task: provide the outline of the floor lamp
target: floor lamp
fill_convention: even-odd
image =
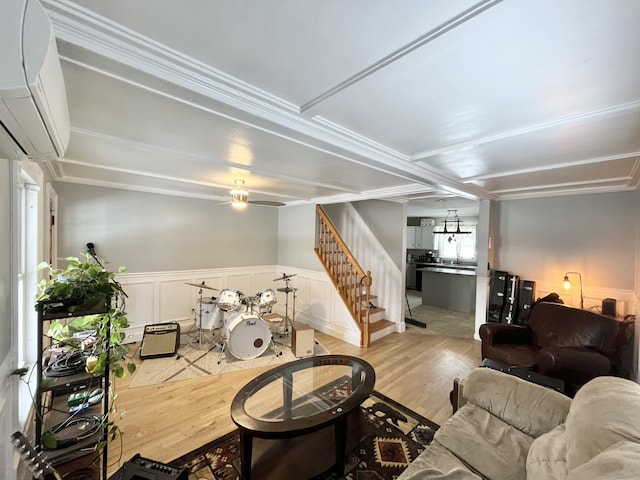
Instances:
[[[566,272],[564,278],[563,282],[565,290],[569,290],[571,287],[571,283],[569,279],[569,275],[578,275],[580,283],[580,308],[584,310],[584,298],[582,282],[581,274],[578,272]]]

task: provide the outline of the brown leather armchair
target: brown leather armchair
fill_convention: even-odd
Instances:
[[[480,326],[479,333],[482,343],[482,359],[488,358],[509,365],[528,369],[565,382],[566,393],[571,396],[586,382],[598,376],[609,375],[625,376],[626,369],[619,363],[620,353],[616,347],[616,340],[619,336],[622,324],[615,319],[590,311],[550,302],[539,302],[533,306],[526,326],[500,323],[487,323]]]

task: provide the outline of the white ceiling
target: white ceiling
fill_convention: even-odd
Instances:
[[[252,200],[320,203],[377,198],[416,202],[423,198],[430,206],[461,207],[479,199],[501,199],[638,189],[640,182],[640,0],[538,0],[532,1],[368,0],[180,0],[42,0],[54,24],[68,94],[72,133],[66,156],[50,166],[57,180],[207,199],[217,203],[226,201],[235,178],[244,178]]]

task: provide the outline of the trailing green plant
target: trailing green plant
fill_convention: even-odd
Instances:
[[[38,266],[38,270],[47,270],[47,277],[42,280],[39,285],[40,293],[37,299],[37,303],[43,303],[45,312],[52,311],[56,309],[64,309],[71,313],[78,311],[85,311],[98,305],[106,303],[122,294],[122,289],[115,279],[115,273],[106,269],[92,258],[90,254],[84,252],[84,260],[74,257],[67,257],[60,259],[68,262],[65,269],[57,269],[44,262]],[[126,268],[121,266],[117,273],[126,273]]]
[[[81,349],[88,352],[87,371],[97,377],[104,374],[108,362],[110,372],[119,378],[135,371],[135,364],[126,361],[129,348],[123,343],[126,337],[125,330],[129,325],[125,310],[124,293],[120,284],[115,281],[115,273],[106,269],[87,253],[82,261],[76,257],[68,257],[61,259],[68,262],[65,269],[57,269],[46,263],[39,264],[39,270],[47,270],[48,276],[39,283],[40,293],[36,300],[36,310],[40,305],[45,313],[56,313],[67,312],[78,316],[61,320],[51,320],[48,335],[57,342],[68,346],[73,349]],[[95,340],[87,348],[81,338],[74,337],[75,333],[95,331]],[[98,313],[86,315],[81,314],[95,309],[102,310]],[[117,273],[126,273],[126,268],[121,266]]]

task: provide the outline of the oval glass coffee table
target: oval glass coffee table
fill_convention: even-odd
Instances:
[[[231,405],[231,418],[239,428],[240,439],[242,480],[251,479],[253,438],[289,438],[313,432],[331,425],[334,427],[336,471],[342,475],[344,468],[348,415],[362,403],[374,389],[375,373],[373,367],[365,361],[356,357],[337,355],[327,355],[293,361],[268,371],[251,381],[238,392]]]

